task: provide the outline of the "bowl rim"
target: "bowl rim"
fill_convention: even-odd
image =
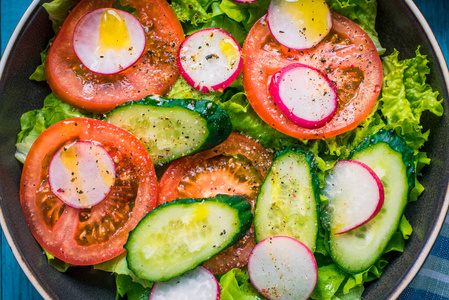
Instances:
[[[437,219],[427,240],[416,260],[404,277],[402,281],[391,294],[390,299],[396,299],[412,281],[424,263],[430,252],[441,230],[447,214],[449,205],[449,186],[445,194],[445,198]],[[428,23],[416,5],[412,0],[403,0],[417,20],[424,31],[434,51],[444,77],[444,80],[447,90],[449,90],[449,72],[447,64],[441,49]],[[15,258],[28,279],[40,295],[45,299],[51,299],[51,297],[33,274],[21,255],[13,239],[6,222],[1,205],[0,207],[0,224],[7,242]],[[40,4],[41,0],[33,0],[18,23],[9,40],[1,58],[0,63],[0,80],[2,79],[6,63],[11,53],[12,48],[18,38],[20,33],[35,10]]]
[[[15,242],[14,241],[7,225],[5,217],[1,205],[0,208],[0,224],[3,231],[4,236],[17,262],[28,279],[43,299],[51,299],[50,295],[47,292],[39,282],[37,278],[33,274],[28,266],[25,262],[21,255]],[[14,30],[1,57],[0,64],[0,81],[2,80],[5,67],[8,59],[11,53],[12,48],[15,43],[26,23],[40,3],[40,0],[34,0],[27,9]]]
[[[437,219],[427,240],[420,253],[412,266],[400,284],[396,288],[391,295],[390,299],[397,299],[404,290],[411,282],[421,268],[429,254],[441,230],[448,211],[449,201],[449,187],[448,187],[445,194],[445,198]],[[449,73],[447,64],[439,44],[428,23],[421,12],[413,1],[414,0],[404,0],[419,23],[426,34],[432,46],[444,77],[444,81],[448,90],[449,88]]]

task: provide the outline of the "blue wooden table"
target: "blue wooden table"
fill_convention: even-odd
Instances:
[[[5,300],[20,300],[25,299],[29,300],[38,299],[42,299],[28,280],[17,263],[2,233],[1,232],[0,249],[0,299]],[[449,60],[449,24],[446,20],[449,15],[449,0],[415,0],[415,2],[422,12],[433,30],[447,60]],[[0,20],[1,24],[1,50],[3,51],[13,30],[19,21],[21,16],[32,1],[30,0],[1,0],[1,4],[0,8],[1,14]],[[425,300],[444,299],[437,296],[420,298]],[[449,282],[449,266],[446,273]]]

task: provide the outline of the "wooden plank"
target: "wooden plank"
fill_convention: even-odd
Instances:
[[[449,24],[446,20],[449,12],[449,1],[445,0],[414,0],[414,2],[420,10],[431,28],[435,36],[446,59],[446,64],[449,59]]]
[[[31,284],[18,264],[11,251],[2,232],[2,260],[0,261],[1,265],[1,290],[0,299],[9,300],[38,300],[43,299],[36,290]]]

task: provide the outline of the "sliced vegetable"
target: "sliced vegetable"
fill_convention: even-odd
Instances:
[[[267,21],[272,35],[281,45],[293,49],[307,49],[313,47],[326,37],[332,27],[332,14],[326,1],[322,0],[297,0],[293,1],[279,0],[271,0],[268,8]]]
[[[198,198],[211,197],[218,194],[222,194],[241,195],[251,200],[252,205],[254,205],[260,186],[268,172],[272,162],[272,155],[255,141],[242,135],[232,132],[226,141],[211,149],[199,153],[192,156],[185,157],[172,162],[160,180],[159,198],[158,203],[160,204],[180,198]]]
[[[366,33],[351,21],[337,14],[333,14],[333,28],[326,38],[314,47],[306,50],[293,50],[280,45],[272,36],[266,22],[266,17],[261,18],[252,28],[245,42],[243,49],[245,60],[243,68],[243,85],[249,101],[257,114],[268,124],[282,133],[301,139],[318,139],[337,135],[355,128],[370,113],[376,102],[381,89],[383,74],[381,61],[374,44]],[[318,69],[336,85],[338,97],[338,106],[336,114],[330,121],[320,128],[309,129],[298,126],[288,119],[270,97],[269,88],[270,79],[277,71],[293,63],[300,63]]]
[[[325,177],[326,185],[322,191],[323,195],[330,200],[326,208],[329,219],[330,234],[342,234],[361,226],[375,217],[382,207],[384,200],[384,190],[383,185],[379,178],[373,170],[365,164],[361,162],[353,160],[343,160],[336,163],[333,169]]]
[[[261,241],[269,237],[282,235],[283,236],[289,236],[300,241],[314,251],[316,244],[318,234],[319,196],[319,184],[316,175],[316,164],[311,153],[295,148],[290,148],[279,153],[273,163],[271,169],[262,186],[256,203],[254,225],[255,223],[256,241]]]
[[[236,79],[239,74],[243,64],[243,60],[241,48],[234,38],[227,32],[218,28],[208,28],[196,32],[187,37],[180,47],[178,55],[178,64],[181,74],[192,87],[204,93],[220,90],[222,90],[228,86]]]
[[[171,300],[176,299],[215,300],[220,300],[220,287],[214,275],[210,271],[203,267],[200,266],[178,277],[176,277],[166,282],[158,282],[153,285],[149,298],[149,300]]]
[[[392,132],[381,130],[380,132],[368,138],[355,149],[350,158],[362,162],[367,165],[377,174],[383,185],[385,194],[384,203],[378,214],[364,225],[346,233],[336,235],[332,233],[328,235],[330,254],[335,263],[348,272],[353,273],[359,273],[366,270],[378,260],[393,235],[398,227],[409,198],[409,194],[414,185],[415,180],[413,151],[407,145],[404,140]]]
[[[128,68],[134,64],[142,55],[146,45],[146,39],[144,30],[140,22],[132,15],[126,12],[120,10],[109,8],[101,8],[88,13],[82,17],[76,26],[73,36],[73,45],[75,53],[83,65],[92,72],[107,75],[115,74]]]
[[[249,259],[248,266],[249,277],[252,283],[261,294],[267,298],[273,300],[279,299],[304,300],[310,296],[314,289],[318,279],[317,272],[317,265],[313,254],[306,245],[293,238],[282,236],[274,236],[266,239],[258,243],[253,250]]]
[[[212,197],[218,194],[238,195],[244,198],[254,206],[261,185],[270,167],[272,160],[271,154],[256,142],[240,134],[232,133],[226,141],[215,147],[192,156],[185,157],[172,162],[162,177],[159,184],[159,204],[181,198],[197,198]],[[250,228],[245,236],[232,246],[224,250],[207,261],[203,265],[215,274],[222,274],[232,269],[246,265],[250,253],[255,244],[253,228]]]
[[[116,172],[114,162],[108,152],[99,144],[89,141],[76,141],[72,143],[62,146],[54,155],[49,165],[48,175],[48,180],[51,191],[62,201],[70,207],[79,208],[90,208],[98,204],[107,196],[114,185]]]
[[[203,100],[181,99],[167,99],[155,96],[151,96],[140,101],[128,103],[117,108],[106,115],[106,121],[127,130],[138,137],[149,153],[154,164],[161,164],[215,146],[227,139],[231,132],[232,126],[230,119],[226,112],[213,102]]]
[[[83,16],[92,11],[103,8],[111,8],[117,0],[81,0],[69,14],[58,33],[49,50],[45,63],[45,75],[49,85],[56,96],[65,102],[75,107],[96,113],[104,113],[128,101],[139,100],[148,95],[156,94],[163,95],[176,81],[179,75],[179,71],[176,67],[176,56],[178,49],[184,38],[183,30],[176,15],[165,0],[132,0],[126,1],[126,5],[136,10],[133,14],[144,28],[146,44],[143,54],[131,67],[117,74],[111,75],[105,75],[93,73],[78,59],[73,46],[75,27]],[[109,32],[110,26],[109,29],[101,29],[105,44],[113,43],[111,34],[115,34],[118,32]]]
[[[338,102],[338,97],[336,89],[332,82],[318,70],[302,64],[290,64],[275,73],[272,77],[269,89],[274,101],[285,116],[291,121],[298,126],[310,129],[322,127],[333,118],[337,110]]]
[[[251,210],[251,205],[240,197],[224,195],[218,195],[214,198],[196,199],[181,199],[165,203],[148,214],[130,234],[126,245],[128,266],[137,277],[154,282],[159,281],[166,281],[181,275],[190,270],[234,243],[244,235],[251,225],[253,217]]]
[[[151,159],[145,149],[135,137],[126,131],[106,122],[88,118],[73,118],[56,123],[40,134],[31,147],[24,164],[21,180],[20,201],[25,218],[33,235],[42,247],[54,256],[72,265],[90,265],[100,263],[113,258],[124,252],[123,246],[127,240],[129,231],[133,229],[145,214],[155,207],[157,195],[157,180]],[[111,191],[102,202],[90,208],[77,209],[69,206],[57,198],[50,188],[48,180],[49,164],[55,153],[62,147],[72,144],[76,141],[86,141],[100,145],[104,148],[115,163],[116,179]]]

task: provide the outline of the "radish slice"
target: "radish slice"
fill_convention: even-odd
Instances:
[[[310,67],[299,63],[295,63],[287,66],[278,71],[272,76],[269,88],[274,101],[284,115],[292,122],[301,127],[311,129],[322,127],[333,118],[337,110],[338,102],[336,87],[326,76],[316,69]]]
[[[95,73],[108,75],[117,73],[126,69],[133,65],[141,56],[144,51],[146,44],[146,39],[143,27],[137,18],[130,14],[120,10],[109,8],[101,8],[88,13],[82,17],[75,27],[73,39],[73,44],[74,50],[77,56],[86,68]]]
[[[258,243],[253,250],[249,258],[248,265],[248,271],[251,282],[262,295],[269,299],[278,299],[282,300],[289,299],[295,300],[308,299],[314,289],[317,282],[317,265],[314,256],[307,246],[297,240],[290,237],[282,236],[274,236],[266,239]]]
[[[49,165],[49,184],[52,192],[62,201],[71,207],[82,209],[83,208],[89,208],[101,202],[109,193],[114,184],[116,175],[114,162],[107,151],[101,146],[92,142],[86,141],[78,141],[60,148],[54,155]]]
[[[183,77],[192,87],[204,93],[221,90],[230,85],[237,77],[242,67],[243,63],[242,51],[239,45],[229,33],[221,29],[215,28],[207,28],[194,33],[185,39],[180,48],[178,54],[178,66]]]
[[[336,163],[333,169],[325,176],[326,186],[322,191],[323,195],[329,199],[329,202],[326,209],[327,217],[331,234],[341,234],[352,230],[366,223],[374,217],[380,210],[384,202],[384,190],[382,182],[373,170],[365,164],[361,162],[353,160],[343,160]]]
[[[267,21],[271,32],[274,38],[282,45],[289,48],[301,50],[310,48],[316,45],[329,33],[332,27],[332,14],[325,0],[298,0],[294,1],[282,0],[271,0],[268,8]]]
[[[172,279],[166,282],[158,282],[153,285],[149,298],[149,300],[170,300],[174,299],[181,300],[187,300],[191,299],[200,300],[220,300],[220,287],[214,275],[210,271],[203,267],[199,266],[196,269],[189,271],[181,276]]]

